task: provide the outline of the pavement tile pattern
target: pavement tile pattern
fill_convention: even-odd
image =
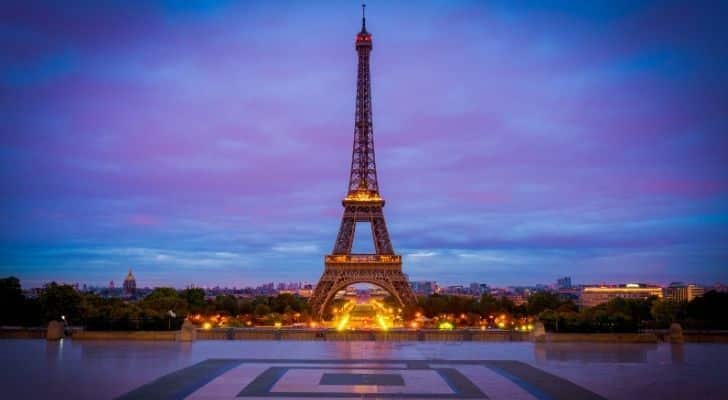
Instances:
[[[224,399],[309,399],[313,398],[340,399],[362,398],[371,399],[509,399],[598,400],[602,397],[567,380],[520,361],[498,360],[282,360],[241,359],[209,359],[158,378],[121,396],[121,400],[150,399],[196,399],[201,400]]]

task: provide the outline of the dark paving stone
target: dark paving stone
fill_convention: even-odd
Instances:
[[[495,361],[483,361],[484,365],[499,373],[524,389],[536,397],[540,399],[577,400],[605,400],[605,398],[567,380],[534,367],[528,364],[518,361],[499,360]]]
[[[218,376],[239,365],[242,360],[226,359],[209,359],[166,375],[127,393],[117,399],[122,400],[153,399],[180,399],[185,397],[197,390],[211,381]]]
[[[487,396],[474,384],[465,376],[457,370],[453,368],[439,368],[435,369],[456,394],[461,398],[468,398],[487,399]]]
[[[324,373],[320,380],[319,385],[371,385],[394,386],[405,386],[404,380],[400,374],[363,374],[341,373]]]
[[[408,369],[430,369],[429,365],[429,361],[421,360],[416,360],[414,361],[410,361],[406,362],[406,365]]]
[[[251,396],[256,396],[270,392],[270,390],[275,384],[289,369],[288,367],[270,367],[259,375],[238,394],[238,397]]]

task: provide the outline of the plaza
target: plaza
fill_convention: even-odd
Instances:
[[[728,364],[728,345],[711,343],[657,344],[498,342],[490,343],[458,342],[310,342],[288,341],[199,341],[191,343],[134,341],[85,341],[64,339],[56,342],[40,340],[0,340],[0,356],[5,367],[0,379],[6,398],[50,398],[98,399],[109,398],[135,399],[150,398],[228,399],[237,398],[431,398],[545,399],[724,398],[728,384],[723,377]]]

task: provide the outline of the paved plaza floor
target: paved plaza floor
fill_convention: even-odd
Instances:
[[[463,343],[411,342],[199,341],[194,343],[86,341],[0,340],[0,357],[3,367],[0,380],[5,398],[142,399],[309,399],[313,398],[452,399],[698,399],[728,399],[728,344],[618,344],[580,343],[536,344],[528,342]]]

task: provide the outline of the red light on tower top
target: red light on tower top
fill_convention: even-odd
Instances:
[[[361,31],[357,34],[356,39],[356,47],[358,48],[362,47],[366,47],[371,49],[372,45],[372,35],[366,31],[366,26],[365,9],[366,5],[362,3],[362,26]]]

